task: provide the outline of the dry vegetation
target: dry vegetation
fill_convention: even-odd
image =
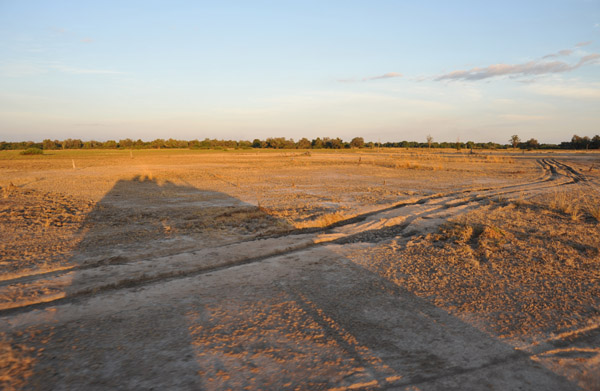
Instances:
[[[470,327],[523,352],[546,368],[585,389],[597,389],[600,352],[595,334],[600,322],[600,172],[596,153],[554,154],[397,150],[380,152],[359,150],[295,152],[261,151],[225,152],[179,150],[157,151],[54,151],[50,154],[29,156],[0,151],[0,320],[5,328],[0,345],[0,384],[7,389],[35,388],[46,383],[59,387],[85,387],[86,380],[68,371],[58,381],[52,377],[55,353],[74,365],[94,365],[104,353],[93,356],[95,335],[102,335],[113,357],[136,357],[158,333],[194,349],[204,382],[214,388],[271,387],[267,374],[277,373],[295,387],[370,388],[420,384],[423,375],[435,367],[427,354],[419,371],[403,373],[396,359],[376,356],[380,346],[397,346],[370,328],[394,318],[389,312],[376,319],[355,319],[386,300],[414,300],[450,314],[468,334]],[[115,308],[133,302],[127,311],[100,307],[102,315],[84,316],[86,303],[113,296]],[[192,291],[175,296],[179,282],[214,276],[215,280],[198,295]],[[112,319],[128,312],[136,329],[117,336],[111,334]],[[543,345],[554,340],[576,349],[563,335],[580,335],[576,351],[567,357]],[[159,292],[151,302],[130,299],[146,286]],[[169,312],[180,311],[184,318],[157,316],[152,310],[136,315],[146,305]],[[161,328],[148,329],[155,322],[177,328],[178,322],[190,325],[172,334]],[[343,293],[372,279],[365,295]],[[284,257],[301,272],[277,266],[277,256]],[[438,365],[449,377],[458,376],[447,362]],[[238,277],[233,282],[219,276],[219,269]],[[406,356],[438,346],[433,341]],[[391,324],[390,330],[413,328],[402,324]],[[304,294],[282,288],[296,284]],[[290,351],[287,342],[296,340],[297,350]],[[312,370],[295,373],[306,363]],[[336,273],[335,278],[319,280],[328,273]],[[205,300],[193,308],[190,299]],[[129,347],[120,345],[132,339],[137,341]],[[252,286],[258,275],[266,280]],[[149,356],[161,351],[159,342]],[[389,354],[404,357],[403,349]],[[64,340],[75,346],[65,351]],[[229,268],[248,263],[248,269]]]
[[[598,221],[585,211],[585,200],[599,202],[598,194],[586,194],[579,191],[539,196],[527,201],[493,203],[443,224],[438,232],[412,238],[400,247],[393,241],[384,252],[363,251],[356,256],[356,261],[415,293],[432,301],[437,305],[478,324],[498,336],[532,342],[550,333],[561,333],[599,320],[600,274],[600,230]],[[556,206],[566,198],[571,199],[569,205]]]

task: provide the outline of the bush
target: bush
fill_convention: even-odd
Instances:
[[[39,155],[43,154],[43,151],[41,149],[37,148],[29,148],[25,150],[20,152],[21,155]]]

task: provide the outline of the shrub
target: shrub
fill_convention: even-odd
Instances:
[[[20,152],[21,155],[39,155],[43,154],[43,151],[41,149],[37,148],[29,148],[25,150]]]

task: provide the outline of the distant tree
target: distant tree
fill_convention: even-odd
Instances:
[[[311,142],[312,148],[316,149],[320,149],[324,147],[323,139],[322,141],[321,138],[317,137],[317,138],[312,140]]]
[[[591,140],[590,148],[595,149],[600,149],[600,135],[595,135]]]
[[[79,139],[70,139],[70,138],[63,141],[62,146],[63,149],[78,149],[82,148],[83,144],[83,142]]]
[[[296,144],[296,148],[301,149],[310,149],[311,147],[311,142],[306,138],[301,138]]]
[[[590,143],[591,145],[591,139],[587,136],[582,137],[583,145],[586,150],[589,149]]]
[[[353,148],[363,148],[365,144],[364,139],[361,137],[354,137],[350,142],[350,146]]]
[[[533,149],[537,149],[539,146],[539,144],[537,140],[533,138],[532,138],[525,142],[526,148],[530,150]]]
[[[201,140],[199,147],[202,149],[209,149],[214,147],[213,143],[210,139],[206,138],[202,141]]]
[[[165,141],[165,147],[168,148],[188,148],[189,145],[188,141],[184,140],[178,140],[171,138],[169,138],[169,139]],[[236,146],[235,144],[234,147]]]
[[[343,148],[343,140],[342,140],[339,138],[332,139],[328,138],[325,138],[324,140],[324,144],[326,148],[335,149],[339,149]]]
[[[44,139],[42,145],[43,143],[43,149],[46,150],[53,150],[58,149],[61,147],[56,142],[49,139]]]
[[[296,144],[294,140],[292,138],[288,139],[283,138],[285,139],[284,140],[283,144],[284,144],[283,148],[288,149],[294,149],[296,148]]]
[[[279,138],[267,138],[266,143],[266,147],[268,148],[281,149],[285,147],[287,143],[285,138],[281,137],[277,137]]]
[[[165,147],[165,140],[163,139],[155,139],[150,143],[152,148],[159,149],[160,149]]]
[[[426,141],[427,139],[428,148],[431,148],[431,146],[433,142],[433,137],[429,134],[428,136],[427,134]]]
[[[250,141],[242,140],[238,142],[238,146],[237,147],[241,149],[248,149],[252,148],[252,144]]]
[[[252,143],[252,148],[262,148],[263,146],[263,141],[262,143],[260,139],[254,139]]]
[[[165,141],[165,147],[168,148],[177,148],[178,144],[177,140],[173,139],[174,138],[169,138],[169,139]]]
[[[83,143],[83,148],[85,149],[102,148],[102,143],[99,141],[91,140],[89,141],[85,141],[87,142]]]
[[[517,148],[517,147],[521,141],[518,135],[512,135],[509,141],[511,144],[513,148]]]
[[[119,140],[118,144],[120,148],[132,148],[134,143],[130,138],[126,138],[128,139],[120,140]]]
[[[117,148],[117,144],[115,140],[107,140],[107,141],[103,143],[103,148],[112,149]]]

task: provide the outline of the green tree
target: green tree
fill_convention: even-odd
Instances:
[[[311,147],[311,142],[306,138],[302,138],[296,143],[296,147],[299,149],[310,149]]]
[[[165,147],[166,146],[165,141],[164,139],[156,139],[151,142],[152,149],[153,148],[160,149]]]
[[[532,149],[537,149],[539,146],[539,144],[537,140],[533,138],[530,139],[525,142],[527,149],[531,150]]]
[[[254,139],[252,143],[252,148],[263,148],[263,142],[259,139]]]
[[[117,148],[117,144],[115,140],[107,140],[107,141],[103,143],[103,148],[112,149]]]
[[[43,149],[46,150],[54,150],[59,148],[60,147],[56,142],[49,139],[44,139],[42,145],[43,143]]]
[[[511,144],[513,148],[517,148],[517,147],[521,141],[518,135],[512,135],[509,141]]]
[[[120,140],[119,140],[118,144],[120,148],[132,148],[134,143],[130,138],[126,138],[128,139]]]
[[[354,137],[350,142],[350,146],[353,148],[363,148],[365,144],[364,139],[361,137]]]
[[[78,149],[82,148],[83,144],[83,142],[79,139],[69,139],[71,138],[64,140],[62,144],[63,149]]]

